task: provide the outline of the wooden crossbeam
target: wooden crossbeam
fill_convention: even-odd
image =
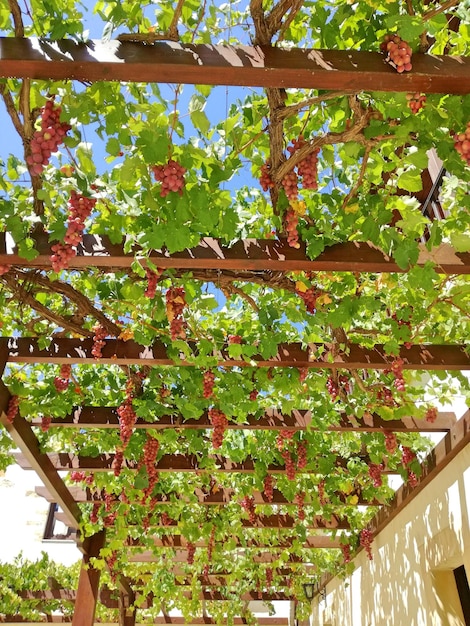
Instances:
[[[72,626],[94,626],[94,619],[98,597],[101,570],[93,568],[93,559],[99,557],[100,551],[104,546],[105,540],[105,530],[101,530],[94,535],[84,540],[85,552],[80,570],[78,586],[76,594],[76,600],[72,622]]]
[[[204,459],[203,464],[197,455],[191,454],[166,454],[156,461],[154,466],[157,471],[162,473],[177,472],[206,473],[215,474],[234,473],[255,474],[257,470],[256,459],[248,456],[243,462],[235,462],[221,455],[212,455]],[[95,457],[76,455],[69,453],[49,453],[48,457],[53,467],[58,471],[82,471],[95,473],[100,472],[110,472],[114,470],[115,453],[102,454]],[[266,468],[267,474],[285,474],[287,470],[284,463],[270,463]],[[141,466],[141,461],[124,459],[121,467],[136,472]],[[22,453],[16,453],[15,458],[18,465],[26,470],[34,469]],[[322,473],[310,462],[309,467],[297,470],[298,474],[317,474]],[[348,458],[337,456],[334,462],[335,468],[347,468]],[[372,462],[368,454],[359,454],[352,457],[368,465]],[[397,473],[385,467],[382,473]]]
[[[138,563],[149,563],[160,562],[160,558],[150,551],[146,551],[139,553],[134,553],[130,552],[128,555],[128,561]],[[272,563],[278,561],[280,557],[280,554],[274,551],[265,550],[264,552],[257,553],[248,555],[252,561],[258,563]],[[185,550],[176,549],[171,554],[171,563],[187,563],[188,557],[188,552]],[[283,562],[285,564],[292,564],[300,566],[305,563],[299,555],[290,554],[287,561]],[[233,550],[225,553],[227,559],[230,560],[233,554]]]
[[[156,43],[94,40],[81,43],[71,39],[52,41],[11,37],[0,39],[0,76],[7,77],[63,80],[153,82],[248,86],[261,87],[308,88],[332,90],[363,90],[463,94],[470,93],[470,60],[466,57],[437,56],[415,53],[413,57],[413,72],[397,75],[396,71],[385,63],[382,54],[355,50],[313,50],[296,48],[290,49],[266,46],[234,46],[161,42]]]
[[[148,255],[155,266],[164,269],[195,270],[270,271],[331,271],[385,273],[407,271],[398,266],[390,257],[366,242],[345,242],[329,246],[313,260],[307,257],[305,243],[300,241],[298,249],[290,247],[285,239],[278,240],[246,239],[227,245],[215,238],[205,237],[197,246],[170,254],[165,251],[153,251]],[[77,255],[69,260],[69,268],[78,270],[96,267],[117,271],[131,271],[131,266],[140,250],[136,248],[126,254],[122,244],[112,244],[106,236],[84,234],[82,243],[77,248]],[[436,265],[436,271],[445,274],[470,274],[470,253],[457,252],[448,244],[443,244],[429,251],[424,244],[419,244],[418,266],[430,262]],[[33,259],[27,261],[15,252],[7,254],[4,232],[0,236],[0,265],[11,265],[28,268],[50,269],[52,249],[45,236],[35,236],[35,244],[39,254]],[[147,254],[140,254],[143,266]]]
[[[185,502],[207,506],[226,505],[237,500],[233,490],[223,488],[213,493],[208,493],[198,488],[196,488],[192,497],[182,497],[178,493],[159,494],[152,499],[152,504],[156,506],[169,504],[177,502]],[[345,505],[352,506],[381,506],[383,503],[373,498],[366,500],[360,492],[355,491],[348,495],[338,492],[329,495],[334,499]],[[264,493],[254,491],[250,494],[254,499],[254,505],[288,505],[297,506],[297,504],[288,500],[279,490],[274,489],[272,501],[268,501]],[[94,492],[87,488],[85,490],[76,486],[71,486],[70,491],[76,502],[89,502],[104,501],[104,495],[100,492]],[[45,498],[51,503],[54,499],[45,487],[36,487],[35,490],[38,495]]]
[[[444,432],[449,430],[456,420],[455,414],[451,412],[439,412],[437,418],[433,423],[412,417],[405,417],[401,419],[386,420],[375,414],[368,414],[360,418],[344,413],[338,413],[338,422],[322,425],[321,430],[336,432],[379,432],[386,430],[397,432]],[[262,416],[246,415],[245,423],[229,422],[226,429],[233,430],[270,430],[279,431],[284,429],[301,431],[305,430],[316,431],[321,429],[312,420],[313,415],[311,411],[305,410],[295,410],[290,413],[285,413],[278,409],[268,409]],[[119,420],[116,407],[101,407],[84,406],[75,408],[72,413],[62,418],[52,418],[49,427],[80,428],[119,428]],[[154,416],[155,422],[148,422],[141,418],[137,419],[134,428],[141,429],[158,430],[167,428],[190,429],[212,429],[213,426],[206,411],[197,419],[184,419],[181,414],[175,415]],[[41,419],[36,419],[31,422],[33,426],[41,426]]]
[[[273,550],[290,548],[295,543],[295,539],[292,537],[281,538],[277,536],[267,545],[267,544],[255,539],[243,541],[240,537],[230,536],[227,541],[235,542],[236,548],[251,549],[258,549]],[[206,540],[201,540],[193,542],[189,542],[186,538],[180,535],[165,535],[153,538],[154,546],[160,548],[187,548],[192,543],[197,548],[207,548],[209,544]],[[334,539],[329,535],[310,535],[302,543],[303,549],[326,548],[339,548],[341,544],[338,539]],[[129,547],[142,547],[143,544],[141,539],[128,538],[125,543]],[[223,545],[223,540],[218,544]]]
[[[352,344],[348,348],[348,353],[332,354],[327,344],[311,344],[306,348],[300,343],[279,344],[277,356],[266,358],[260,355],[253,355],[249,362],[231,358],[225,349],[218,350],[214,348],[220,366],[231,367],[245,367],[254,365],[260,367],[289,367],[323,369],[341,368],[350,370],[365,369],[389,369],[393,359],[380,344],[371,349]],[[8,361],[20,363],[54,363],[59,364],[98,363],[92,353],[93,339],[61,338],[52,340],[47,348],[43,347],[38,338],[26,338],[2,337],[0,341],[0,349],[4,343],[8,349]],[[422,344],[401,348],[399,356],[403,359],[403,370],[450,371],[470,370],[470,357],[466,352],[467,345],[440,345]],[[181,361],[176,362],[170,357],[167,349],[163,342],[156,340],[151,346],[145,347],[131,340],[107,339],[104,343],[99,363],[118,365],[179,365],[184,366],[191,365],[184,354],[180,355]]]

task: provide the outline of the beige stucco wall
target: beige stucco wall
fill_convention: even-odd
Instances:
[[[356,568],[351,576],[345,580],[334,579],[328,586],[326,599],[313,602],[313,624],[323,626],[465,626],[452,570],[464,564],[468,580],[470,580],[470,533],[469,522],[470,500],[470,444],[376,537],[372,545],[373,560],[369,561],[364,551],[359,554],[355,561]]]

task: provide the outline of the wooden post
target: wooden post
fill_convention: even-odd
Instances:
[[[93,626],[99,587],[100,574],[100,570],[93,568],[90,559],[93,557],[99,557],[100,550],[104,545],[106,531],[102,530],[91,537],[86,539],[83,545],[84,553],[77,591],[75,606],[72,623],[72,626]]]

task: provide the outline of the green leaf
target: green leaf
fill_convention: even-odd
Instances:
[[[412,170],[408,170],[402,173],[398,178],[397,183],[398,187],[407,191],[414,192],[420,191],[422,189],[422,185],[421,172],[416,169]]]

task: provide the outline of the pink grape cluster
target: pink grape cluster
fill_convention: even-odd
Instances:
[[[274,182],[272,179],[270,171],[271,170],[271,166],[270,162],[267,162],[261,166],[261,174],[259,180],[261,187],[265,192],[274,187]]]
[[[62,392],[68,389],[70,379],[71,375],[71,364],[62,364],[60,370],[59,375],[54,378],[54,385],[57,392]]]
[[[184,327],[184,320],[182,316],[182,313],[186,304],[184,287],[170,287],[166,293],[166,311],[167,317],[170,323],[170,333],[172,341],[178,338],[182,339],[186,338],[186,333]]]
[[[195,555],[196,547],[194,543],[188,541],[187,546],[187,562],[189,565],[193,565]]]
[[[211,370],[206,370],[203,375],[203,397],[207,399],[214,397],[214,393],[215,375]]]
[[[157,285],[162,272],[158,273],[154,271],[149,268],[146,268],[146,272],[147,286],[144,294],[147,298],[152,299],[155,297]]]
[[[332,401],[335,402],[339,395],[339,387],[336,381],[332,376],[328,376],[327,380],[326,385],[327,390],[330,396]]]
[[[390,431],[384,431],[385,443],[386,450],[391,454],[395,453],[397,449],[398,445],[397,437],[395,433]]]
[[[383,483],[382,478],[382,473],[384,468],[382,464],[378,464],[370,463],[368,467],[368,471],[369,475],[373,482],[373,486],[377,488],[381,487]]]
[[[409,447],[403,446],[402,451],[402,463],[403,467],[407,466],[415,460],[416,456],[416,455]]]
[[[258,390],[254,389],[250,392],[249,396],[249,400],[252,401],[256,401],[258,397],[259,393]]]
[[[365,550],[369,560],[373,559],[371,550],[371,546],[373,539],[373,535],[369,529],[366,528],[361,531],[360,536],[360,544]]]
[[[112,465],[113,472],[116,477],[120,476],[121,473],[124,460],[124,453],[122,449],[118,448],[116,450]]]
[[[304,368],[299,368],[299,382],[301,383],[305,382],[309,372],[309,369],[306,367],[302,367]]]
[[[304,302],[306,309],[308,313],[313,314],[316,312],[316,303],[319,295],[317,291],[314,287],[310,287],[305,291],[296,290],[297,295],[301,297]]]
[[[411,48],[408,43],[402,40],[398,35],[388,34],[385,37],[380,47],[383,52],[386,52],[386,62],[396,69],[397,73],[402,73],[405,71],[410,71],[412,68],[411,60],[412,52]]]
[[[350,563],[351,561],[351,549],[349,544],[344,544],[340,546],[342,551],[343,556],[343,560],[344,564]]]
[[[186,169],[174,160],[169,160],[167,164],[152,167],[152,171],[157,181],[162,183],[160,191],[160,197],[166,197],[171,192],[177,192],[182,197],[185,183],[184,176]]]
[[[242,337],[239,335],[229,335],[228,338],[228,343],[229,345],[236,344],[241,344],[242,342]]]
[[[408,93],[406,96],[408,106],[413,114],[417,114],[420,110],[424,108],[426,103],[426,94],[414,93]]]
[[[316,148],[301,161],[297,166],[297,171],[299,176],[302,177],[302,185],[304,189],[312,189],[316,190],[318,187],[318,183],[317,179],[318,175],[318,160],[319,148]],[[307,143],[301,134],[298,139],[292,140],[292,145],[287,148],[288,151],[291,155]]]
[[[265,497],[268,502],[272,502],[273,498],[274,486],[274,480],[272,475],[271,474],[267,474],[264,479],[263,490],[264,495]]]
[[[278,433],[276,444],[277,448],[280,452],[285,464],[287,478],[290,480],[294,480],[296,475],[296,465],[292,454],[290,450],[290,442],[292,441],[295,431],[291,430],[282,430]]]
[[[126,397],[123,403],[118,407],[117,411],[119,418],[120,437],[124,451],[130,440],[137,417],[132,405],[134,387],[132,379],[129,379],[126,384]]]
[[[76,251],[73,247],[68,244],[63,243],[52,244],[51,249],[53,253],[50,258],[51,258],[51,265],[54,272],[58,272],[69,267],[69,263],[72,258],[76,256]]]
[[[148,434],[144,446],[144,463],[147,471],[148,485],[145,490],[144,496],[147,497],[151,494],[158,479],[159,475],[156,466],[156,460],[160,445],[158,439]]]
[[[49,430],[52,419],[50,416],[43,416],[41,420],[41,429],[43,432],[47,432]]]
[[[287,235],[287,241],[289,246],[297,249],[300,248],[299,239],[299,234],[297,229],[299,220],[297,215],[291,208],[286,212],[284,224]]]
[[[438,415],[438,411],[436,407],[429,407],[426,412],[425,416],[425,420],[430,423],[434,423],[437,419]]]
[[[65,135],[72,127],[68,124],[60,121],[61,107],[55,104],[53,98],[46,102],[45,106],[41,108],[41,128],[35,131],[31,140],[31,153],[26,158],[30,171],[33,176],[41,175],[44,168],[49,162],[52,153],[57,151],[59,145],[63,143]]]
[[[406,388],[405,382],[403,376],[403,368],[404,362],[400,357],[394,360],[391,366],[391,370],[393,374],[395,379],[394,384],[398,392],[405,392]]]
[[[244,496],[241,501],[241,505],[244,510],[248,513],[249,519],[251,524],[255,524],[256,520],[255,505],[254,501],[254,497],[250,496]]]
[[[470,122],[468,122],[465,132],[454,134],[453,138],[456,151],[460,154],[462,159],[470,166]]]
[[[305,512],[304,506],[305,496],[305,492],[301,491],[303,492],[297,492],[295,495],[295,502],[297,506],[297,518],[301,521],[305,520],[306,515]]]
[[[107,332],[105,328],[98,323],[93,327],[94,332],[92,349],[91,351],[94,358],[98,359],[102,358],[102,349],[105,345],[106,342],[103,340],[107,337]]]
[[[90,516],[90,522],[95,525],[98,521],[98,517],[102,504],[101,502],[94,502]]]
[[[266,579],[266,587],[270,588],[273,582],[273,572],[272,568],[267,568],[265,573]]]
[[[297,445],[297,469],[300,470],[305,469],[307,462],[307,441],[300,441]]]
[[[384,386],[383,386],[377,390],[376,395],[377,399],[387,406],[392,406],[396,404],[391,390],[388,388]]]
[[[224,438],[224,434],[226,430],[228,425],[228,421],[226,416],[221,410],[214,408],[210,408],[208,412],[210,422],[213,427],[212,436],[212,444],[215,449],[221,448]]]
[[[298,177],[297,173],[293,170],[292,170],[286,174],[282,180],[282,185],[289,201],[297,200],[299,195],[298,182]]]
[[[9,423],[13,423],[13,422],[15,418],[18,413],[19,405],[19,396],[15,395],[12,395],[9,401],[6,416]]]
[[[318,484],[319,501],[320,501],[321,506],[325,506],[328,502],[328,500],[325,491],[325,481],[321,480]]]

